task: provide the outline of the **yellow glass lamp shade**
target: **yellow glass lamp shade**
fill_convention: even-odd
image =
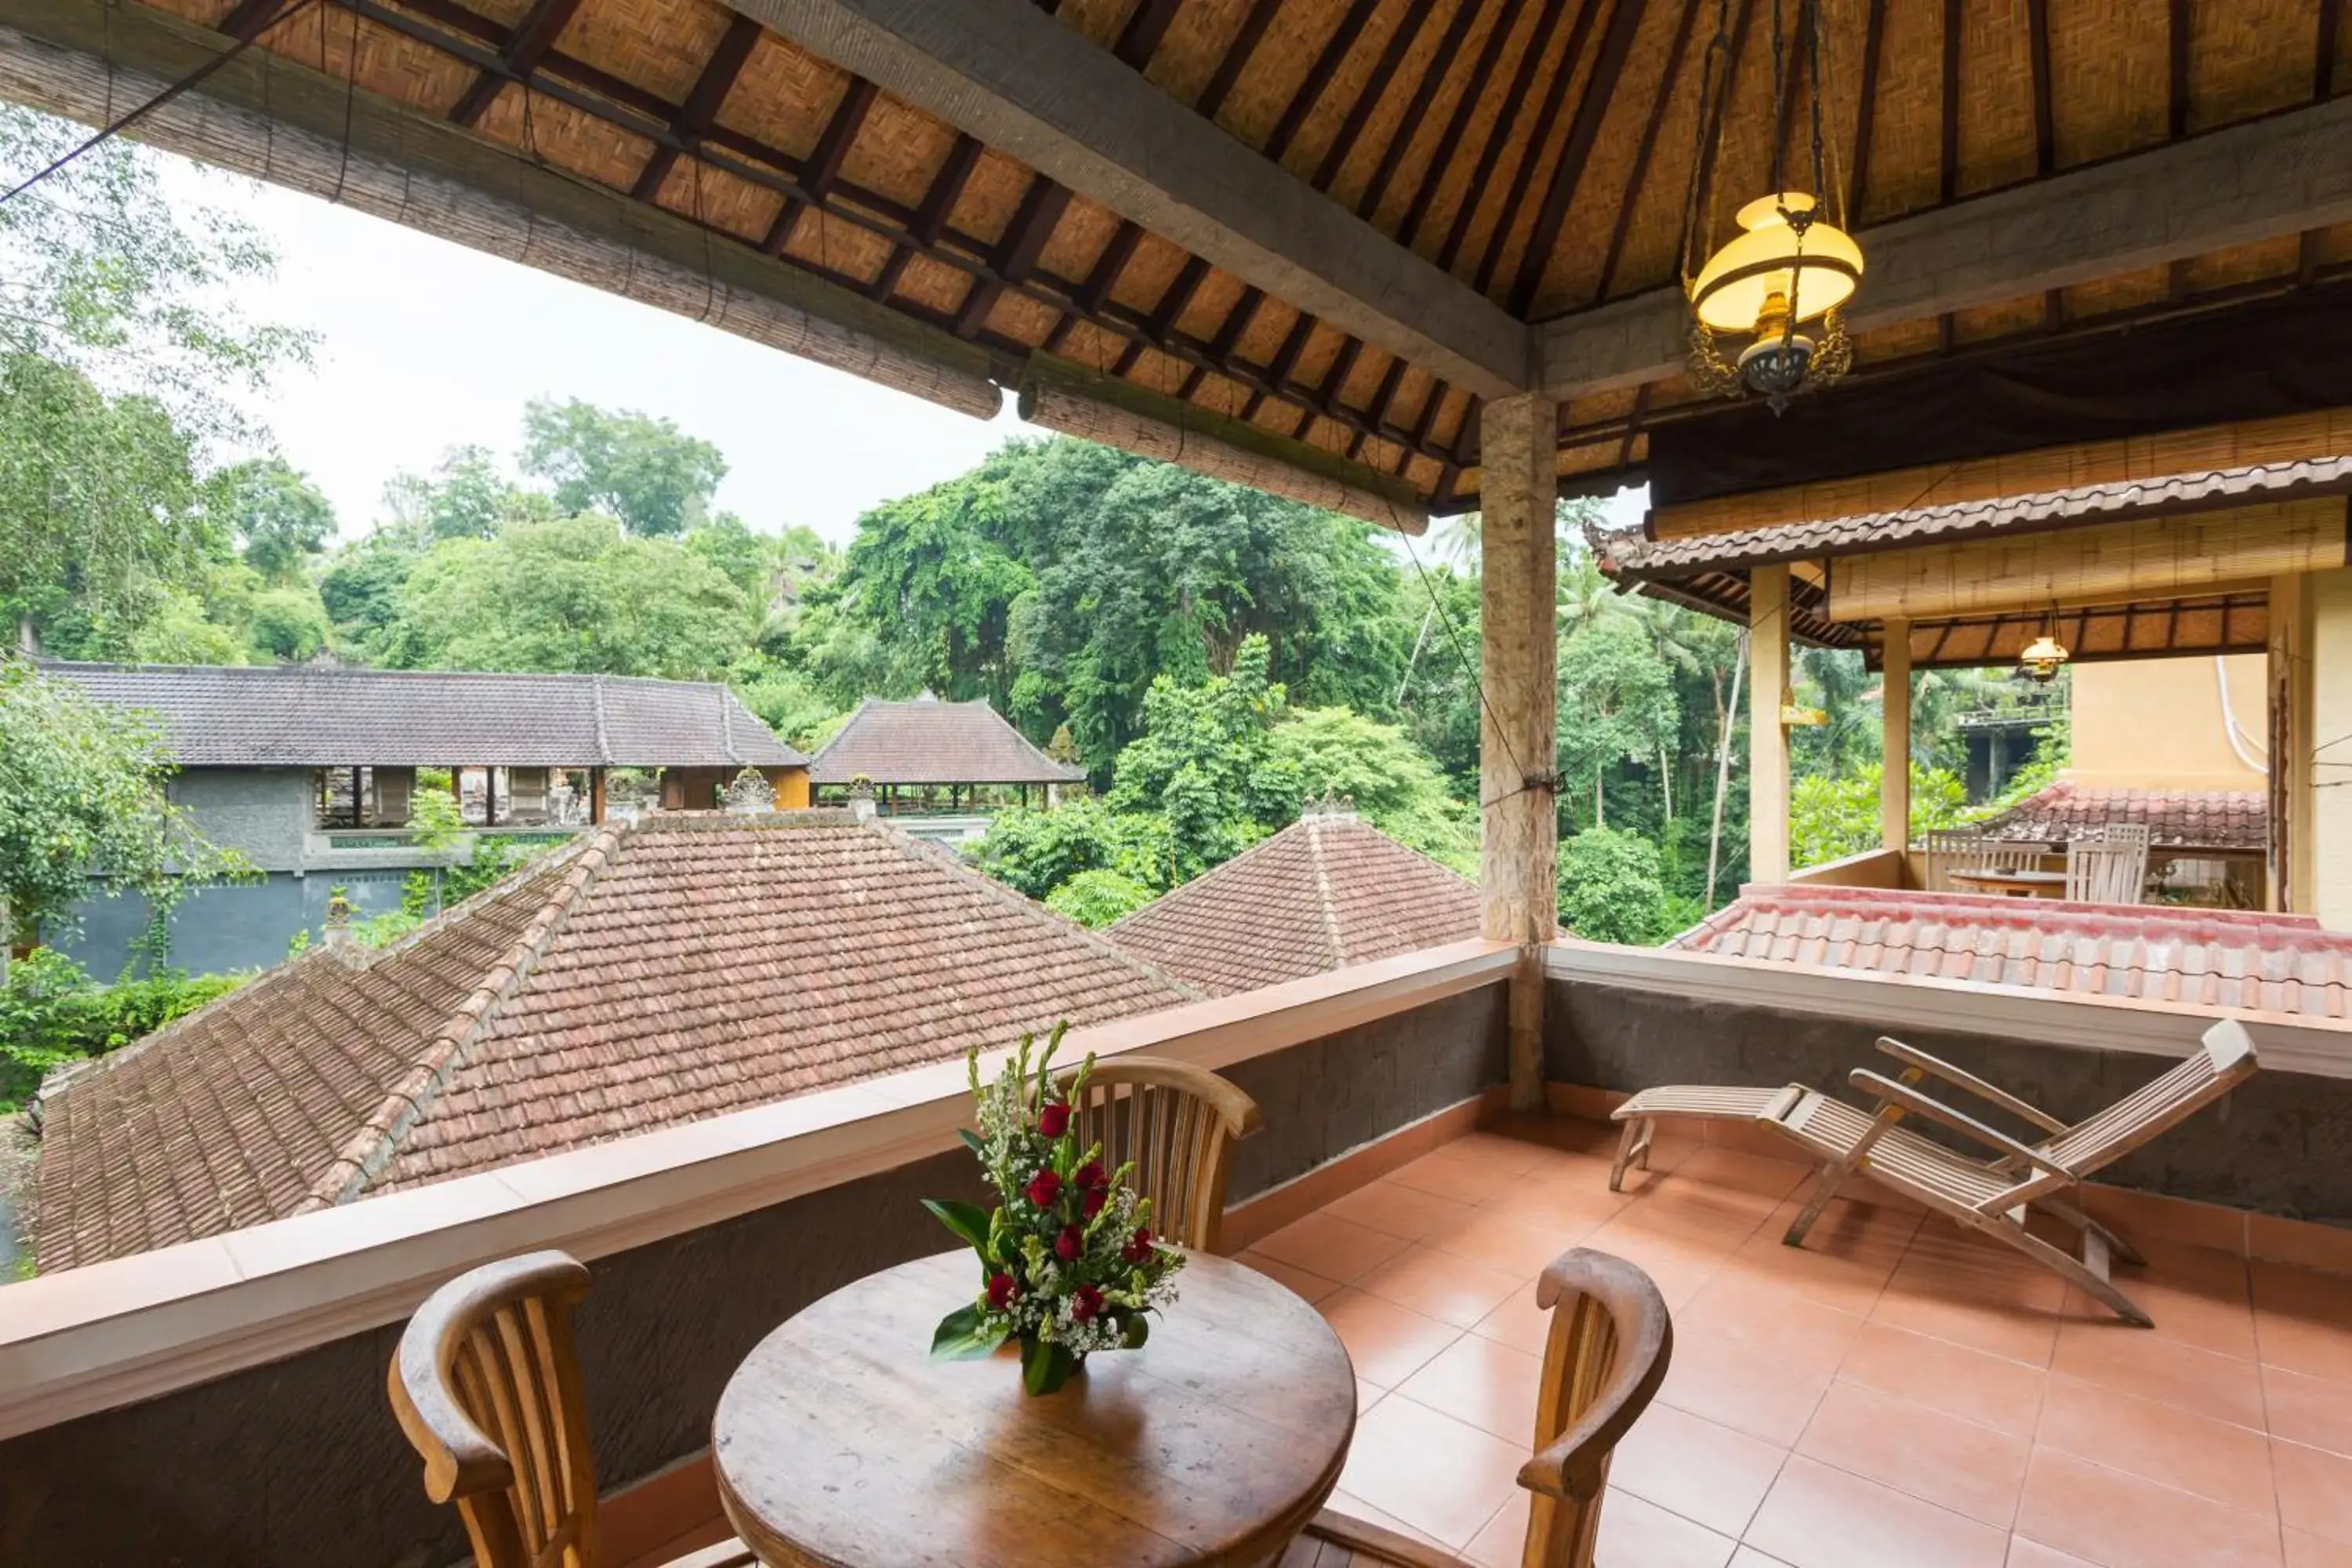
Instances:
[[[1792,301],[1795,322],[1812,321],[1844,302],[1854,292],[1864,266],[1862,251],[1853,237],[1817,216],[1800,231],[1782,214],[1813,214],[1817,198],[1801,193],[1787,192],[1753,200],[1738,211],[1737,220],[1744,231],[1714,254],[1691,285],[1692,304],[1701,322],[1715,331],[1747,334],[1786,326]]]
[[[2040,636],[2020,654],[2020,665],[2037,680],[2045,681],[2053,679],[2060,668],[2070,659],[2069,651],[2052,635],[2046,632]]]

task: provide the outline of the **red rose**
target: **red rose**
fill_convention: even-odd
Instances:
[[[1057,1139],[1065,1134],[1068,1126],[1072,1109],[1066,1102],[1050,1102],[1042,1108],[1039,1117],[1039,1131],[1045,1137]]]
[[[1073,1181],[1081,1188],[1088,1191],[1106,1189],[1108,1184],[1108,1177],[1099,1162],[1087,1162],[1074,1173]]]
[[[1139,1227],[1121,1251],[1122,1259],[1130,1264],[1140,1264],[1150,1259],[1153,1251],[1153,1239],[1151,1232],[1148,1228]]]
[[[1061,1194],[1062,1181],[1058,1174],[1050,1168],[1039,1172],[1032,1180],[1025,1191],[1025,1195],[1032,1204],[1040,1208],[1051,1207]]]
[[[1071,1314],[1073,1321],[1081,1324],[1090,1322],[1102,1310],[1104,1303],[1101,1292],[1093,1286],[1085,1286],[1078,1289],[1072,1297]]]
[[[1002,1311],[1007,1308],[1018,1293],[1016,1282],[1008,1272],[998,1272],[990,1279],[987,1290],[987,1298],[990,1309]]]
[[[1100,1212],[1108,1198],[1108,1190],[1103,1188],[1094,1188],[1085,1191],[1082,1201],[1082,1211],[1085,1217],[1091,1219]]]
[[[1066,1262],[1075,1260],[1083,1250],[1083,1232],[1076,1226],[1067,1226],[1060,1232],[1055,1242],[1055,1251],[1057,1258]]]

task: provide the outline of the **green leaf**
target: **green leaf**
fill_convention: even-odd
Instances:
[[[1149,1319],[1139,1312],[1125,1319],[1122,1324],[1121,1344],[1123,1349],[1133,1350],[1142,1348],[1148,1341],[1150,1334]]]
[[[990,1217],[987,1212],[971,1204],[958,1201],[922,1199],[923,1205],[950,1231],[972,1246],[985,1258],[990,1238]]]
[[[992,1353],[1002,1342],[1005,1332],[1001,1326],[989,1325],[978,1305],[968,1305],[946,1315],[937,1327],[929,1352],[933,1359],[944,1360],[973,1359]]]
[[[974,1131],[967,1129],[958,1129],[958,1137],[975,1156],[985,1158],[985,1143]]]
[[[1026,1392],[1033,1396],[1053,1394],[1063,1386],[1076,1363],[1067,1345],[1034,1339],[1024,1342],[1024,1382]]]

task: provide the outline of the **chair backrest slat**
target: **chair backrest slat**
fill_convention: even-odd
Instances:
[[[425,1464],[426,1494],[437,1501],[457,1502],[480,1568],[594,1568],[599,1542],[594,1471],[571,1331],[570,1309],[587,1289],[586,1268],[560,1252],[541,1252],[473,1269],[435,1291],[411,1320],[390,1367],[389,1385],[395,1415]]]
[[[2047,1142],[2042,1152],[2079,1179],[2125,1156],[2222,1097],[2259,1068],[2251,1038],[2235,1020],[2223,1020],[2207,1030],[2201,1048],[2175,1068],[2111,1106]]]
[[[1073,1112],[1082,1146],[1100,1142],[1107,1169],[1134,1163],[1133,1186],[1152,1205],[1152,1229],[1163,1238],[1199,1250],[1215,1251],[1220,1235],[1231,1143],[1257,1131],[1263,1121],[1255,1103],[1228,1081],[1203,1068],[1156,1058],[1129,1057],[1097,1064]]]
[[[1672,1349],[1671,1316],[1653,1280],[1635,1265],[1610,1255],[1578,1247],[1553,1261],[1538,1281],[1538,1302],[1550,1309],[1534,1435],[1537,1453],[1520,1471],[1520,1484],[1530,1492],[1531,1508],[1523,1557],[1527,1568],[1592,1568],[1610,1460],[1617,1444],[1643,1412],[1664,1381]]]
[[[2142,902],[2148,858],[2148,833],[2145,825],[2123,825],[2107,827],[2095,837],[2068,844],[2066,897],[2074,900],[2128,904]]]

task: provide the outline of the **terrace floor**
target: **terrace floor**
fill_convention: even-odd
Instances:
[[[2156,1331],[2129,1329],[2017,1255],[1858,1184],[1831,1208],[1801,1252],[1780,1244],[1806,1170],[1727,1145],[1659,1137],[1651,1173],[1630,1174],[1622,1196],[1606,1190],[1614,1128],[1558,1119],[1464,1138],[1261,1240],[1242,1257],[1315,1300],[1348,1346],[1362,1383],[1360,1426],[1336,1506],[1499,1568],[1518,1563],[1526,1510],[1513,1477],[1528,1450],[1544,1321],[1532,1288],[1540,1267],[1571,1244],[1613,1251],[1648,1268],[1675,1312],[1674,1362],[1661,1394],[1615,1456],[1599,1547],[1602,1568],[2352,1568],[2352,1277],[2273,1265],[2134,1234],[2151,1266],[2117,1268],[2118,1282],[2157,1318]]]

